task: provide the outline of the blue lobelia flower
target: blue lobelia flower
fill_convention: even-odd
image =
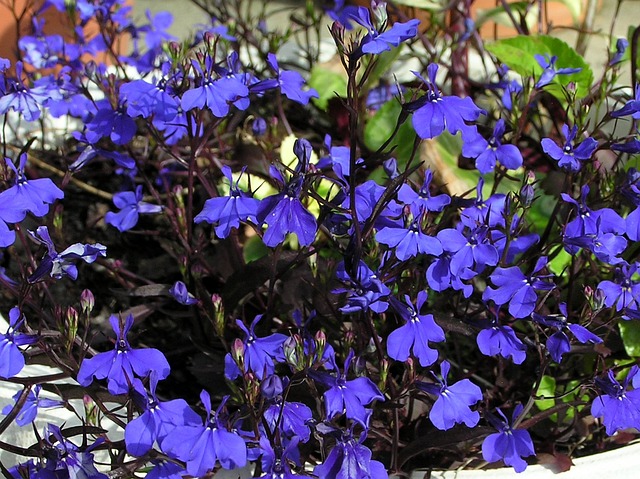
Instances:
[[[467,298],[473,293],[473,286],[464,282],[476,276],[476,273],[467,268],[454,274],[451,269],[452,253],[444,251],[442,255],[435,259],[429,266],[426,273],[426,278],[430,288],[436,291],[441,292],[451,288],[457,291],[462,291],[465,298]]]
[[[640,267],[640,263],[626,264],[619,264],[614,273],[613,281],[607,280],[603,280],[598,284],[598,288],[604,295],[604,303],[606,307],[611,307],[615,305],[616,311],[629,310],[636,311],[640,310],[640,283],[631,279]]]
[[[629,45],[629,41],[625,38],[619,38],[616,42],[616,51],[609,63],[609,66],[615,65],[621,62]]]
[[[108,100],[102,100],[97,102],[98,109],[94,116],[86,125],[85,136],[90,144],[95,144],[100,140],[108,136],[116,145],[124,145],[130,142],[135,134],[137,129],[135,121],[129,115],[125,104],[121,103],[114,108]]]
[[[513,427],[523,410],[523,406],[519,404],[514,410],[511,423],[506,417],[503,412],[498,408],[497,411],[501,418],[488,414],[486,419],[500,432],[489,435],[485,439],[482,446],[483,459],[489,462],[495,462],[501,460],[507,465],[513,467],[516,472],[521,472],[526,469],[527,463],[521,458],[535,455],[534,444],[528,431],[524,429],[518,429]]]
[[[199,303],[198,301],[192,294],[188,292],[187,288],[184,282],[178,281],[169,289],[169,293],[178,303],[188,306]]]
[[[155,466],[145,475],[145,479],[183,479],[184,475],[186,475],[184,468],[179,465],[172,462],[152,460],[151,462]]]
[[[119,92],[120,97],[122,104],[126,103],[127,113],[132,118],[139,116],[146,118],[153,116],[154,121],[163,122],[172,122],[178,114],[179,102],[172,89],[168,84],[166,80],[162,79],[155,83],[150,83],[141,79],[129,82],[121,86]]]
[[[121,330],[121,323],[116,315],[111,315],[109,320],[113,329],[117,336],[115,350],[99,353],[91,358],[86,358],[82,361],[76,380],[83,386],[89,386],[95,378],[108,380],[108,389],[111,394],[124,394],[128,392],[134,379],[134,374],[142,379],[154,371],[157,375],[158,380],[164,379],[169,375],[170,367],[164,355],[156,348],[132,349],[126,337],[134,322],[133,314],[126,317],[124,326]]]
[[[370,309],[378,313],[386,311],[388,307],[388,303],[385,299],[390,294],[390,290],[364,262],[360,261],[357,268],[356,278],[352,278],[346,270],[344,262],[340,263],[337,268],[336,275],[339,280],[348,286],[345,288],[339,288],[332,291],[332,293],[347,293],[347,304],[339,309],[342,313],[348,314],[360,311],[366,311]]]
[[[16,417],[15,421],[18,426],[22,427],[33,422],[37,418],[38,408],[55,408],[65,406],[63,401],[42,398],[38,397],[41,390],[41,385],[37,384],[28,394],[26,400],[23,404],[21,409]],[[2,414],[7,415],[12,411],[14,405],[9,404],[2,409]],[[16,403],[22,394],[22,391],[18,391],[12,398]]]
[[[261,201],[258,213],[258,222],[267,226],[263,236],[263,241],[267,246],[274,247],[282,243],[285,239],[287,234],[295,233],[298,239],[299,245],[307,246],[314,242],[318,226],[316,219],[302,203],[300,199],[305,177],[312,151],[310,143],[303,139],[297,139],[294,145],[294,152],[299,160],[291,179],[287,182],[275,168],[271,168],[272,176],[281,183],[283,190],[278,194],[268,197]]]
[[[489,286],[485,290],[483,294],[483,301],[487,301],[492,300],[496,305],[500,306],[509,303],[509,313],[514,317],[519,319],[527,317],[534,311],[537,300],[537,296],[536,291],[550,291],[555,287],[553,283],[544,280],[554,275],[536,275],[546,266],[548,261],[547,257],[540,257],[537,262],[531,274],[527,276],[516,266],[507,268],[497,267],[490,277],[491,281],[497,288],[495,289]]]
[[[39,469],[37,477],[45,479],[56,478],[83,479],[108,479],[108,476],[99,472],[96,468],[94,462],[94,455],[90,452],[104,441],[102,438],[97,440],[92,446],[81,448],[65,438],[60,428],[52,424],[48,424],[43,437],[44,444],[42,445],[43,449],[47,451],[43,464],[35,467]]]
[[[358,440],[354,438],[351,431],[343,432],[337,439],[336,443],[323,463],[316,466],[313,472],[315,476],[324,479],[387,479],[388,475],[382,463],[377,461],[371,460],[372,453],[363,443],[367,433],[363,433]]]
[[[133,228],[137,223],[139,218],[139,214],[156,214],[162,212],[163,207],[159,205],[155,205],[143,201],[142,185],[137,185],[135,192],[130,191],[126,191],[114,194],[113,199],[114,205],[121,210],[116,213],[109,211],[105,216],[105,222],[123,232]]]
[[[640,430],[640,389],[635,389],[628,390],[629,385],[639,371],[638,366],[633,365],[622,384],[616,380],[613,371],[609,370],[606,377],[602,378],[596,378],[595,383],[605,394],[597,396],[594,400],[591,407],[591,414],[596,418],[601,417],[605,428],[606,435],[612,435],[620,429],[633,428]]]
[[[563,124],[562,129],[562,133],[566,140],[564,145],[561,149],[551,138],[542,138],[541,143],[544,152],[558,162],[558,166],[566,171],[574,173],[580,170],[581,166],[581,161],[585,161],[589,160],[598,146],[598,141],[591,137],[587,138],[576,146],[574,143],[577,133],[577,126],[574,126],[570,131],[568,125]]]
[[[543,68],[543,72],[540,76],[537,83],[535,85],[536,88],[540,88],[552,82],[557,75],[567,75],[580,72],[583,68],[563,68],[557,69],[555,65],[558,58],[556,55],[551,56],[548,54],[541,55],[537,53],[534,57],[539,65]]]
[[[259,479],[313,479],[309,476],[292,472],[291,463],[298,465],[296,458],[299,454],[297,447],[300,439],[296,437],[287,442],[286,447],[280,446],[273,448],[267,436],[262,435],[259,442],[262,455],[261,460],[262,470],[264,474]]]
[[[5,94],[0,98],[0,114],[5,114],[11,109],[22,114],[26,121],[31,122],[40,118],[43,107],[48,101],[61,99],[61,94],[51,87],[51,84],[44,78],[35,83],[33,87],[29,88],[24,84],[23,77],[23,62],[16,62],[16,75],[15,79],[9,80],[7,91],[1,91]]]
[[[30,180],[26,178],[25,171],[27,160],[27,154],[23,152],[20,156],[17,168],[9,158],[5,158],[6,164],[14,173],[13,185],[0,194],[0,204],[4,205],[2,213],[2,217],[8,222],[18,222],[23,220],[27,212],[29,212],[38,217],[44,216],[48,213],[50,204],[64,197],[64,193],[48,178],[32,179]]]
[[[437,397],[429,413],[429,418],[436,427],[441,430],[448,430],[458,423],[463,423],[468,427],[473,427],[478,424],[480,417],[479,412],[469,409],[483,398],[481,389],[467,378],[448,386],[447,377],[450,370],[450,363],[446,360],[441,363],[441,378],[433,374],[438,384],[432,384],[419,381],[415,383],[419,389]]]
[[[367,33],[360,42],[359,46],[353,54],[356,59],[364,54],[377,54],[391,50],[391,46],[398,47],[401,43],[410,39],[416,36],[418,32],[417,28],[421,21],[415,18],[407,22],[394,22],[391,28],[383,32],[379,32],[372,23],[369,9],[360,6],[356,11],[353,11],[350,18],[367,29]]]
[[[500,226],[505,227],[506,223],[505,219],[506,215],[507,195],[495,193],[485,200],[483,193],[484,183],[484,178],[480,177],[476,186],[476,198],[468,201],[461,213],[460,219],[462,224],[473,230],[481,225],[492,227]]]
[[[375,384],[368,377],[361,377],[351,380],[345,379],[355,353],[351,350],[345,361],[343,373],[335,376],[321,371],[309,370],[308,374],[313,379],[330,388],[323,395],[326,414],[326,419],[330,420],[339,415],[344,414],[347,418],[367,427],[371,411],[364,407],[375,400],[385,401],[384,397]]]
[[[470,97],[462,98],[454,96],[443,96],[436,85],[437,64],[431,64],[427,67],[428,75],[428,81],[414,71],[414,74],[424,82],[428,88],[427,93],[422,97],[406,106],[413,114],[412,122],[414,129],[420,138],[425,139],[433,138],[439,135],[446,129],[453,135],[460,131],[464,137],[474,131],[475,127],[469,126],[465,122],[474,122],[485,112],[476,106]]]
[[[398,200],[405,204],[410,206],[412,213],[415,215],[423,210],[427,212],[441,212],[445,207],[451,203],[451,198],[448,194],[443,194],[432,196],[430,188],[433,178],[433,171],[426,168],[424,181],[420,189],[416,192],[408,184],[403,184],[398,191]]]
[[[220,238],[227,238],[232,228],[238,228],[241,221],[250,221],[257,224],[257,215],[260,202],[241,190],[238,185],[240,178],[234,182],[232,175],[231,168],[225,165],[220,169],[229,182],[230,188],[229,196],[223,197],[211,198],[206,201],[202,211],[194,218],[194,222],[199,223],[205,221],[215,225],[215,233]],[[243,168],[241,175],[243,174],[246,168]]]
[[[169,401],[159,401],[156,395],[156,389],[158,381],[158,375],[154,372],[150,373],[149,394],[145,391],[141,381],[137,378],[133,379],[133,397],[143,411],[138,417],[127,423],[124,436],[127,452],[134,456],[142,456],[150,450],[155,442],[159,444],[178,426],[190,425],[195,426],[201,423],[201,419],[188,405],[184,399],[177,399]]]
[[[197,86],[185,92],[182,97],[181,102],[181,107],[185,112],[197,108],[201,109],[208,108],[215,117],[222,118],[228,115],[231,103],[235,104],[239,107],[248,107],[248,103],[246,104],[238,101],[248,97],[249,91],[247,87],[240,78],[233,76],[227,76],[218,78],[214,78],[214,61],[209,55],[205,59],[205,72],[195,60],[192,63],[196,76]]]
[[[278,428],[282,435],[288,439],[296,438],[300,440],[304,443],[308,442],[311,432],[308,424],[312,419],[312,412],[305,404],[296,402],[284,401],[282,394],[284,389],[288,383],[288,377],[283,381],[280,377],[274,374],[266,378],[261,384],[261,389],[262,395],[266,400],[267,406],[263,413],[263,417],[273,434]]]
[[[5,333],[0,333],[0,377],[7,379],[15,376],[25,367],[25,359],[18,346],[33,344],[38,340],[36,336],[16,332],[22,327],[24,319],[18,307],[13,307],[9,313],[9,327]]]
[[[376,234],[376,240],[380,243],[384,244],[394,249],[394,254],[400,261],[404,261],[414,257],[418,254],[427,254],[435,256],[439,256],[443,250],[440,241],[435,237],[425,234],[422,230],[421,223],[423,219],[423,211],[420,211],[412,221],[408,228],[394,227],[385,227],[379,230]]]
[[[636,84],[635,89],[635,97],[627,102],[622,108],[611,113],[612,118],[616,118],[631,115],[633,119],[637,120],[640,119],[640,84]]]
[[[275,54],[269,53],[267,56],[267,62],[270,67],[277,75],[277,79],[269,80],[262,82],[268,86],[274,83],[273,87],[277,86],[286,97],[303,105],[307,105],[311,98],[319,98],[319,94],[315,89],[311,88],[303,91],[302,86],[306,83],[301,74],[295,71],[280,70]],[[251,87],[251,91],[260,91],[260,89],[256,89],[257,85]]]
[[[565,227],[563,236],[564,248],[571,254],[576,254],[582,246],[581,242],[586,242],[588,246],[595,239],[607,233],[614,233],[617,235],[623,235],[627,230],[627,225],[617,212],[609,208],[602,208],[598,210],[593,210],[588,207],[586,202],[589,191],[589,185],[584,185],[581,190],[581,197],[578,202],[565,193],[560,193],[563,200],[573,205],[576,212],[576,217],[569,222]]]
[[[475,159],[475,165],[481,174],[485,174],[494,170],[495,166],[498,161],[507,169],[516,169],[522,166],[523,162],[522,154],[516,145],[508,144],[502,144],[501,139],[504,134],[505,128],[505,123],[502,118],[496,123],[492,136],[487,140],[478,133],[469,136],[463,143],[462,153],[466,157]]]
[[[47,252],[42,259],[36,270],[27,280],[30,284],[41,280],[44,276],[48,275],[56,279],[60,279],[66,275],[73,280],[77,280],[78,270],[75,264],[79,259],[89,264],[94,263],[99,256],[106,257],[106,246],[99,243],[91,244],[87,244],[75,243],[59,253],[57,251],[46,226],[39,226],[35,233],[29,231],[30,236],[38,243],[46,247]]]
[[[415,308],[407,295],[404,304],[391,295],[389,299],[392,306],[407,323],[392,332],[387,339],[387,352],[390,357],[399,361],[406,361],[411,351],[419,360],[420,364],[424,367],[431,365],[438,359],[438,351],[429,347],[429,342],[441,342],[445,340],[444,330],[435,322],[433,314],[422,315],[418,313],[428,298],[426,291],[419,291]]]
[[[516,335],[513,329],[510,326],[498,324],[497,319],[493,319],[489,326],[479,332],[476,339],[479,349],[484,355],[491,356],[499,355],[505,358],[511,357],[515,364],[521,364],[526,359],[526,347]]]
[[[232,380],[239,376],[240,374],[251,371],[260,379],[264,378],[274,373],[276,362],[284,362],[285,360],[283,349],[283,343],[288,337],[278,332],[262,338],[257,337],[254,330],[256,326],[263,316],[260,314],[255,317],[248,330],[241,320],[236,320],[236,323],[245,334],[243,341],[243,354],[242,363],[243,371],[240,370],[229,352],[225,357],[225,375],[228,379]]]
[[[603,342],[603,340],[579,324],[572,323],[568,323],[567,316],[566,303],[560,303],[559,308],[561,314],[543,316],[533,312],[532,318],[534,321],[545,326],[553,328],[557,331],[547,339],[546,346],[549,353],[553,360],[559,363],[562,361],[562,356],[571,350],[569,338],[565,331],[569,330],[580,343],[590,343],[594,344]]]
[[[484,226],[480,226],[473,229],[464,228],[460,223],[457,229],[448,228],[440,231],[437,236],[441,243],[444,251],[451,253],[450,270],[453,275],[465,275],[468,271],[472,271],[478,274],[482,272],[487,265],[494,266],[499,262],[499,255],[495,246],[490,242],[489,229]],[[470,279],[467,276],[462,279]]]
[[[214,468],[218,460],[224,469],[232,469],[243,467],[247,460],[247,450],[244,440],[237,434],[228,430],[219,417],[229,396],[226,396],[214,414],[212,413],[209,393],[203,390],[199,396],[207,414],[204,424],[192,426],[190,425],[180,426],[173,430],[164,440],[161,445],[161,449],[169,455],[186,462],[186,471],[193,476],[200,477]]]

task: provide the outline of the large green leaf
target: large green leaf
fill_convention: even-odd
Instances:
[[[557,55],[556,68],[582,68],[580,72],[569,75],[557,75],[551,83],[544,88],[563,102],[564,98],[563,88],[571,82],[575,82],[578,97],[583,97],[588,94],[593,82],[593,73],[587,62],[578,53],[562,40],[549,36],[540,35],[536,36],[520,36],[495,42],[486,46],[487,50],[494,54],[501,62],[524,77],[533,75],[538,79],[543,70],[536,60],[534,55],[538,54]]]
[[[314,88],[319,93],[319,98],[311,100],[322,110],[327,110],[329,100],[337,96],[344,98],[347,94],[347,79],[345,74],[338,73],[317,64],[312,70],[308,83],[310,87]]]
[[[619,327],[623,343],[627,354],[632,357],[640,357],[640,322],[634,320],[624,321],[625,320],[619,322]]]

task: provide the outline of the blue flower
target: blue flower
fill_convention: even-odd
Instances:
[[[559,307],[561,314],[542,316],[536,313],[532,315],[533,320],[545,326],[553,328],[557,331],[547,339],[546,346],[549,353],[553,360],[560,363],[564,354],[570,351],[571,347],[569,338],[564,330],[569,330],[580,343],[602,343],[603,340],[579,324],[572,323],[568,323],[567,318],[566,303],[561,303]]]
[[[21,409],[18,414],[15,421],[18,426],[22,427],[33,422],[37,418],[38,408],[55,408],[64,406],[64,402],[56,400],[42,398],[38,397],[41,390],[41,385],[37,384],[32,391],[31,389],[29,392],[26,399],[23,404]],[[2,409],[2,414],[7,415],[11,412],[14,407],[14,405],[9,404]],[[18,391],[12,398],[16,403],[23,393],[23,391]]]
[[[55,185],[51,179],[47,178],[34,179],[30,180],[25,177],[25,169],[27,161],[27,153],[20,154],[18,168],[9,158],[5,158],[6,164],[14,173],[13,185],[0,194],[0,204],[4,205],[2,216],[5,221],[10,222],[20,222],[25,216],[27,211],[38,217],[44,216],[48,213],[50,204],[64,197],[64,193]]]
[[[2,97],[0,97],[0,113],[5,114],[11,109],[17,112],[20,112],[26,121],[31,122],[40,118],[43,104],[44,106],[49,100],[62,98],[57,89],[52,89],[50,84],[46,82],[37,83],[31,88],[27,88],[23,81],[23,66],[22,62],[16,62],[16,75],[15,79],[9,81],[9,87]]]
[[[66,275],[73,280],[77,279],[78,271],[75,264],[77,260],[81,260],[89,264],[94,263],[99,256],[106,257],[106,247],[100,243],[92,244],[87,244],[75,243],[59,253],[57,251],[46,226],[39,226],[35,233],[29,231],[29,233],[34,240],[47,248],[47,252],[42,259],[36,270],[27,280],[30,284],[41,280],[47,274],[56,279],[60,279]]]
[[[391,295],[389,299],[392,306],[407,323],[392,332],[387,339],[387,352],[390,357],[399,361],[406,361],[411,351],[419,360],[420,364],[425,367],[434,363],[438,357],[438,351],[429,347],[429,342],[441,342],[445,340],[445,334],[441,327],[436,324],[432,314],[420,315],[419,312],[427,299],[427,295],[425,291],[418,292],[416,307],[414,307],[409,297],[405,295],[405,304],[402,303]]]
[[[339,288],[332,291],[334,293],[347,293],[347,304],[339,309],[345,314],[349,314],[359,311],[366,311],[370,309],[378,313],[386,311],[388,307],[388,302],[384,300],[390,293],[389,289],[363,261],[360,261],[357,267],[356,277],[352,278],[345,268],[344,262],[339,263],[336,273],[337,278],[348,286],[347,288]]]
[[[269,197],[261,201],[258,213],[258,222],[267,226],[263,239],[264,243],[268,246],[274,247],[283,242],[287,234],[295,233],[301,246],[307,246],[313,243],[318,228],[316,218],[305,208],[300,199],[312,149],[310,143],[303,139],[297,139],[294,145],[294,151],[299,161],[290,180],[286,182],[280,173],[273,167],[271,173],[283,186],[283,190],[278,194]]]
[[[640,389],[636,389],[628,390],[628,386],[638,372],[638,366],[634,365],[621,385],[617,380],[614,375],[613,371],[609,370],[606,378],[596,378],[595,383],[605,394],[597,396],[592,403],[591,414],[596,418],[601,417],[605,427],[606,435],[612,435],[619,430],[633,427],[640,431]]]
[[[232,469],[243,467],[247,461],[247,450],[244,440],[237,434],[228,430],[222,423],[220,419],[220,413],[229,396],[225,397],[216,412],[212,415],[210,395],[203,390],[199,396],[207,414],[205,425],[186,425],[175,428],[170,435],[166,436],[161,445],[161,449],[171,456],[186,462],[186,471],[193,476],[200,477],[214,468],[218,460],[224,469]]]
[[[159,379],[164,379],[169,375],[170,367],[164,355],[158,350],[153,348],[137,349],[131,348],[126,337],[134,322],[133,315],[127,316],[122,330],[118,316],[112,315],[109,320],[113,329],[117,336],[115,349],[111,351],[100,353],[91,358],[85,358],[82,362],[76,380],[83,386],[89,386],[94,378],[101,379],[108,378],[108,389],[111,394],[124,394],[128,392],[134,379],[134,374],[142,379],[154,371]]]
[[[454,96],[443,96],[436,85],[437,64],[431,64],[427,67],[428,75],[428,81],[415,72],[413,73],[429,87],[427,93],[421,98],[406,107],[413,112],[412,122],[414,129],[420,138],[425,139],[433,138],[439,135],[446,129],[453,135],[460,131],[465,135],[473,132],[474,128],[466,124],[466,122],[474,122],[485,112],[476,106],[470,97],[462,98]]]
[[[441,243],[444,250],[451,253],[450,269],[453,275],[459,275],[471,271],[479,274],[487,265],[492,266],[496,265],[499,260],[498,252],[495,246],[490,243],[490,239],[487,228],[483,226],[478,227],[472,230],[462,228],[460,224],[458,229],[449,228],[440,231],[437,236]]]
[[[426,169],[423,184],[417,192],[412,189],[408,184],[403,184],[398,191],[398,200],[405,204],[410,205],[412,213],[415,215],[422,211],[431,212],[441,212],[445,207],[451,203],[451,197],[446,194],[442,194],[434,196],[431,195],[430,187],[433,179],[433,173],[431,169]]]
[[[506,417],[500,409],[496,409],[501,418],[491,415],[487,415],[487,420],[500,432],[489,435],[485,439],[482,446],[483,458],[488,462],[495,462],[501,460],[507,465],[513,467],[516,472],[521,472],[526,469],[527,463],[521,458],[535,455],[535,452],[532,439],[528,431],[524,429],[518,429],[513,427],[523,410],[523,405],[518,405],[514,410],[511,423]]]
[[[437,238],[424,234],[420,225],[422,218],[422,213],[415,217],[408,228],[384,227],[376,233],[376,240],[380,243],[384,244],[394,249],[394,253],[400,261],[404,261],[414,257],[418,254],[427,254],[435,256],[439,256],[442,252],[442,246]]]
[[[631,115],[633,119],[637,120],[640,119],[640,84],[635,85],[635,97],[627,102],[622,108],[611,113],[611,117],[616,118]]]
[[[556,69],[555,64],[558,58],[556,55],[550,56],[547,54],[541,55],[537,53],[534,57],[538,63],[543,68],[543,72],[535,85],[536,88],[541,88],[546,85],[547,85],[558,75],[566,75],[580,72],[583,68],[564,68]]]
[[[537,296],[536,291],[549,291],[554,288],[554,284],[543,280],[551,276],[549,275],[535,275],[547,265],[547,257],[540,257],[537,262],[531,275],[525,276],[517,266],[507,268],[497,267],[490,276],[491,282],[498,287],[496,289],[487,287],[483,295],[483,301],[487,301],[492,300],[499,306],[509,303],[509,313],[516,318],[523,318],[527,317],[534,311],[537,300]]]
[[[233,181],[231,169],[225,165],[220,169],[229,182],[230,188],[230,195],[226,197],[209,198],[205,203],[202,211],[194,218],[194,222],[199,223],[205,221],[215,225],[215,233],[220,238],[227,238],[232,228],[238,228],[241,221],[250,221],[257,224],[257,215],[260,202],[241,190],[238,185],[240,178],[236,181]],[[241,175],[246,170],[242,169]]]
[[[517,337],[514,331],[511,327],[504,325],[499,325],[496,320],[493,320],[490,325],[479,332],[476,339],[479,349],[484,355],[491,356],[499,355],[505,358],[511,357],[515,364],[521,364],[526,359],[526,346]]]
[[[170,288],[169,293],[175,300],[181,304],[188,306],[199,303],[198,301],[192,294],[188,292],[186,285],[182,281],[178,281]]]
[[[137,185],[135,192],[127,191],[116,193],[113,198],[113,204],[121,210],[117,213],[109,212],[105,215],[105,222],[116,228],[121,232],[126,231],[134,227],[137,223],[139,218],[139,214],[156,214],[162,212],[162,206],[158,205],[154,205],[143,201],[142,189],[142,185]]]
[[[124,439],[128,453],[134,456],[141,456],[147,453],[156,441],[159,445],[177,426],[192,425],[198,425],[201,421],[200,417],[190,408],[184,399],[177,399],[169,401],[159,401],[156,395],[156,389],[159,377],[153,371],[150,376],[148,396],[141,382],[137,377],[133,381],[133,395],[143,410],[142,414],[136,418],[128,422],[125,429]]]
[[[625,38],[619,38],[616,42],[616,51],[614,55],[609,62],[609,66],[615,65],[621,62],[628,47],[630,42]]]
[[[353,54],[356,58],[364,54],[377,54],[391,50],[391,46],[398,47],[401,43],[410,39],[416,36],[418,31],[417,28],[421,20],[415,19],[405,22],[394,22],[391,28],[383,32],[379,32],[372,23],[369,10],[364,7],[360,7],[351,16],[352,19],[367,29],[368,33],[362,39],[358,48]]]
[[[98,109],[95,115],[86,125],[85,135],[90,144],[94,144],[103,138],[109,136],[114,143],[118,145],[125,145],[132,139],[135,134],[137,129],[135,121],[128,115],[127,110],[124,104],[120,104],[114,109],[108,100],[102,100],[97,103]]]
[[[436,427],[441,430],[448,430],[458,423],[463,423],[468,427],[476,426],[480,418],[479,413],[469,408],[475,404],[483,398],[481,389],[466,378],[449,386],[447,382],[447,377],[450,370],[450,364],[446,360],[441,363],[441,377],[434,375],[438,384],[432,384],[421,382],[415,382],[418,388],[426,392],[438,396],[429,413],[429,418]]]
[[[228,115],[230,107],[230,102],[241,108],[245,104],[237,102],[248,97],[249,91],[247,87],[240,79],[233,76],[229,76],[215,79],[212,76],[214,72],[214,61],[211,57],[207,56],[205,60],[205,72],[194,59],[192,64],[197,75],[198,86],[185,92],[182,97],[181,104],[182,108],[185,112],[196,108],[203,109],[207,107],[215,117],[222,118]]]
[[[598,285],[598,289],[604,294],[604,303],[606,307],[611,307],[615,305],[616,311],[621,311],[624,309],[630,309],[636,311],[640,310],[640,283],[631,279],[639,269],[640,264],[634,263],[630,265],[626,264],[622,264],[617,267],[614,273],[614,281],[606,280],[601,281]]]
[[[371,459],[372,452],[362,444],[366,436],[364,433],[359,441],[354,438],[350,432],[347,432],[337,439],[336,443],[323,463],[316,466],[313,472],[315,476],[324,479],[387,479],[388,475],[382,463]]]
[[[580,162],[589,160],[598,146],[598,142],[594,138],[589,137],[576,146],[574,146],[574,141],[577,134],[577,126],[574,125],[570,132],[568,125],[563,124],[562,129],[562,133],[566,140],[564,145],[561,149],[551,138],[545,138],[540,141],[544,152],[558,162],[558,166],[563,169],[570,172],[576,172],[580,170],[581,166]]]
[[[479,133],[466,139],[463,144],[462,152],[465,157],[471,158],[475,158],[475,165],[481,174],[485,174],[493,171],[498,160],[506,169],[516,169],[522,166],[523,162],[522,155],[517,146],[509,144],[502,144],[501,139],[504,134],[505,128],[505,122],[501,118],[496,124],[492,135],[487,141]]]
[[[291,463],[297,463],[296,459],[299,455],[297,448],[300,439],[295,437],[288,442],[285,446],[273,447],[267,437],[262,435],[259,442],[262,455],[261,462],[263,474],[259,479],[312,479],[310,476],[293,473],[291,469]]]
[[[245,337],[243,341],[244,352],[242,361],[243,372],[238,367],[229,352],[225,357],[225,376],[232,381],[242,373],[251,371],[259,378],[264,378],[274,373],[276,362],[284,362],[283,343],[287,337],[279,333],[275,333],[268,336],[260,338],[256,336],[254,329],[263,316],[260,314],[255,317],[248,330],[241,320],[236,320],[236,323],[244,333]]]
[[[347,418],[355,421],[367,427],[371,411],[364,407],[375,400],[385,401],[384,397],[375,384],[368,377],[361,377],[351,380],[345,379],[354,355],[351,350],[345,362],[343,373],[336,376],[320,371],[309,370],[310,377],[330,388],[323,395],[326,414],[326,419],[330,420],[336,416],[344,414]]]
[[[17,332],[23,324],[24,320],[18,307],[13,307],[9,313],[9,326],[6,333],[0,334],[0,377],[7,379],[15,376],[25,367],[25,359],[18,346],[33,344],[37,341],[37,337]]]
[[[279,87],[282,93],[289,99],[297,102],[303,105],[307,105],[311,98],[319,98],[319,95],[315,89],[311,88],[303,91],[302,87],[306,82],[300,73],[294,71],[280,70],[276,56],[272,53],[267,54],[267,63],[277,75],[276,83]],[[254,91],[254,86],[251,91]]]

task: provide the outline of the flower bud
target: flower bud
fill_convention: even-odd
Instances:
[[[245,350],[243,341],[239,338],[236,338],[231,349],[231,356],[236,363],[241,372],[244,372],[244,356]]]
[[[82,291],[80,298],[80,304],[83,312],[86,316],[91,313],[94,307],[95,303],[95,299],[93,294],[88,288]]]
[[[219,337],[222,337],[224,333],[225,321],[225,313],[221,295],[215,294],[211,295],[211,299],[214,311],[214,329],[216,333]]]
[[[267,130],[267,124],[265,119],[261,117],[257,117],[252,123],[252,132],[255,137],[260,137],[264,136]]]
[[[326,347],[326,337],[325,333],[321,330],[316,332],[314,339],[316,347],[316,360],[321,361],[325,351]]]
[[[528,207],[532,204],[535,194],[533,186],[529,184],[525,184],[521,189],[519,195],[521,203],[524,207]]]
[[[68,306],[66,314],[66,336],[68,343],[68,349],[70,349],[74,342],[77,334],[78,328],[78,313],[76,309],[70,306]]]
[[[384,27],[387,22],[388,18],[387,9],[387,5],[385,1],[372,0],[371,5],[374,21],[375,26],[377,30],[379,30]]]
[[[380,365],[380,378],[378,386],[381,391],[384,391],[386,388],[386,384],[388,376],[390,366],[390,362],[386,359],[382,359]]]

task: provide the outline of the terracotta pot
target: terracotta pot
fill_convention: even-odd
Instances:
[[[18,41],[20,37],[32,34],[32,19],[43,4],[45,0],[13,0],[9,2],[0,2],[0,56],[8,59],[13,63],[18,59]],[[66,41],[72,41],[74,37],[74,26],[66,13],[61,12],[50,6],[43,14],[45,21],[44,31],[46,35],[60,34]],[[98,22],[90,21],[84,28],[84,34],[87,39],[95,37],[99,32]],[[128,39],[123,37],[118,39],[115,46],[115,50],[118,54],[127,51],[128,45]],[[100,54],[94,60],[109,63],[108,55]]]

